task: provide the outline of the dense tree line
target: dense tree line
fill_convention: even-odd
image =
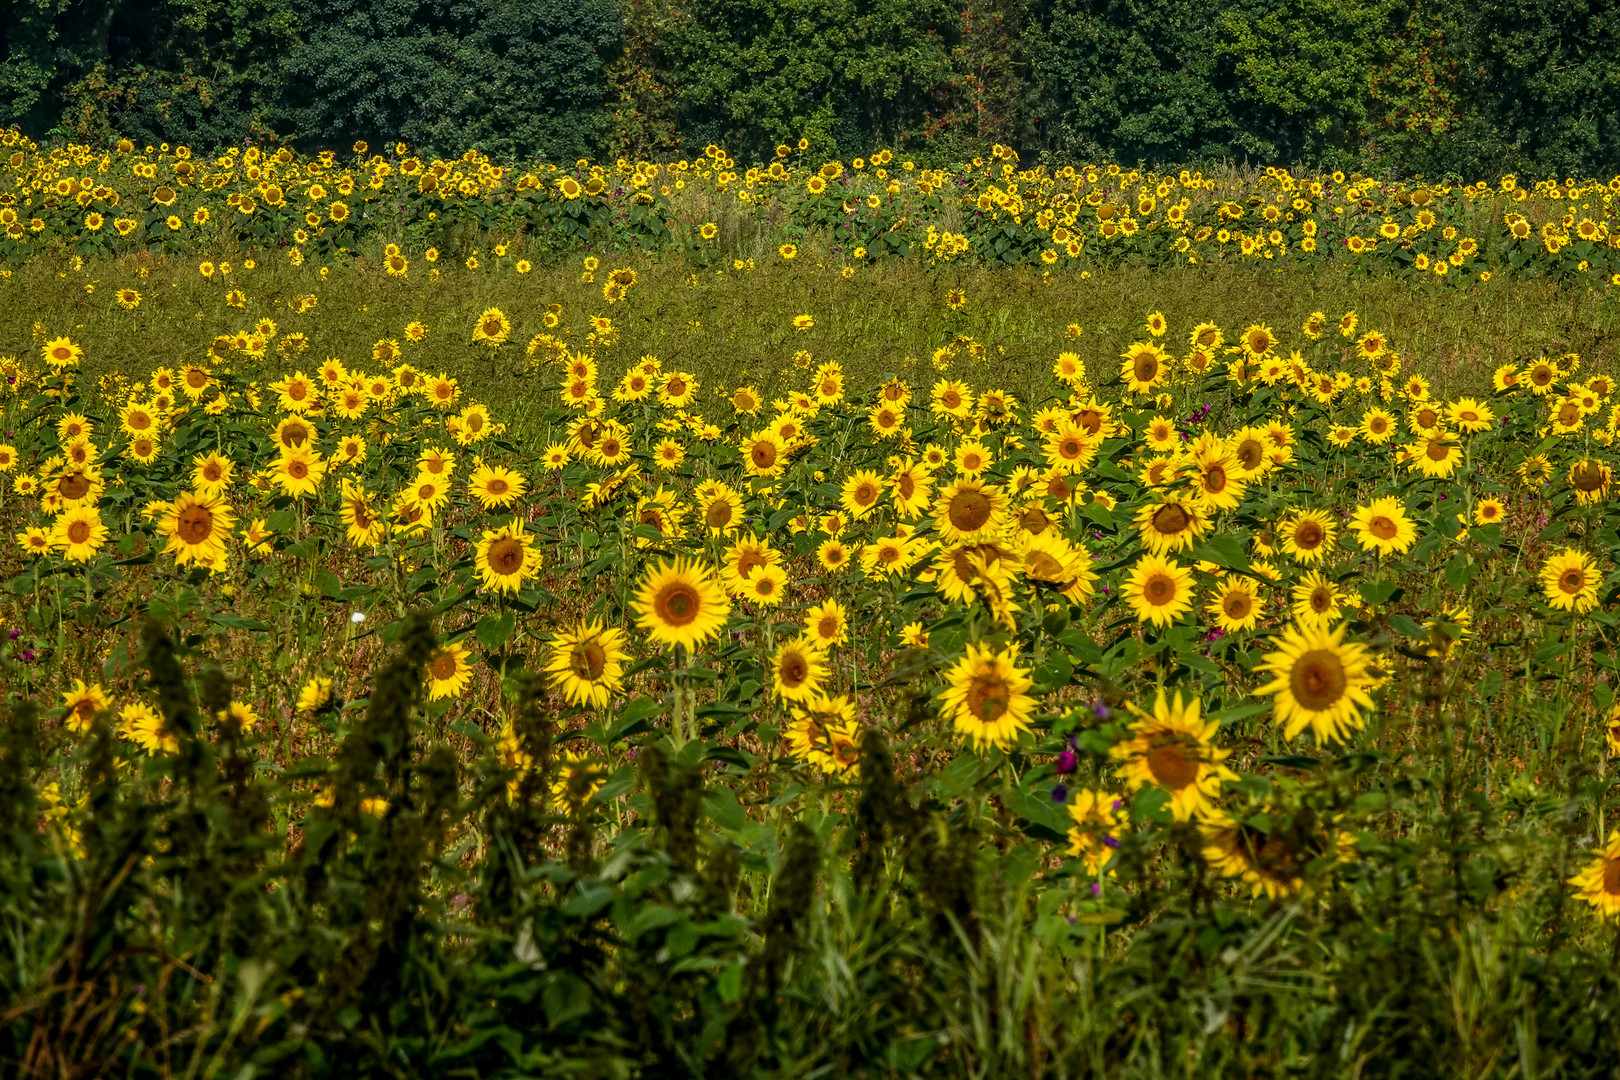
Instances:
[[[102,142],[116,135],[209,147],[274,137],[307,148],[404,140],[425,151],[573,158],[691,154],[713,141],[745,160],[768,159],[776,145],[807,139],[810,153],[850,156],[887,144],[926,159],[969,156],[993,141],[1059,160],[1111,158],[1162,164],[1224,160],[1483,176],[1506,171],[1607,176],[1620,168],[1620,8],[1603,0],[576,0],[0,0],[0,121],[36,136]]]

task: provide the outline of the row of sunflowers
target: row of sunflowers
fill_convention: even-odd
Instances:
[[[1462,185],[1342,174],[1304,176],[1273,168],[1260,172],[1156,172],[1114,164],[1024,167],[1009,147],[948,167],[922,167],[885,149],[850,161],[809,162],[802,147],[781,145],[770,163],[744,167],[713,145],[694,160],[530,165],[496,162],[474,150],[452,159],[423,158],[403,144],[303,157],[285,148],[233,148],[212,158],[182,146],[40,146],[13,131],[0,134],[0,262],[13,269],[34,258],[137,253],[193,254],[235,245],[278,249],[293,260],[363,252],[402,276],[413,266],[480,265],[477,235],[534,258],[587,247],[636,247],[680,254],[700,266],[751,254],[759,235],[788,260],[803,246],[851,267],[894,256],[944,263],[1076,268],[1221,262],[1342,263],[1358,270],[1463,284],[1505,271],[1608,284],[1620,283],[1620,179],[1549,179],[1526,184],[1514,175]]]
[[[1006,803],[1036,842],[1060,836],[1106,911],[1122,844],[1154,823],[1195,825],[1207,865],[1241,895],[1285,896],[1339,887],[1339,868],[1390,829],[1364,773],[1313,784],[1322,761],[1410,752],[1423,709],[1557,714],[1577,751],[1600,759],[1620,748],[1607,685],[1578,671],[1614,669],[1613,442],[1620,426],[1615,379],[1571,354],[1498,367],[1490,397],[1441,400],[1381,331],[1317,312],[1287,341],[1269,325],[1172,327],[1155,311],[1104,367],[1061,352],[1040,401],[950,378],[851,388],[834,362],[776,401],[748,385],[718,387],[649,355],[608,374],[561,329],[531,339],[527,350],[549,382],[540,440],[519,439],[448,376],[420,370],[392,349],[368,366],[276,349],[295,369],[257,378],[278,328],[268,321],[227,334],[198,362],[82,387],[83,348],[68,335],[47,336],[35,361],[8,361],[0,508],[7,535],[4,661],[20,691],[59,703],[60,724],[77,732],[111,721],[130,761],[179,747],[131,671],[129,628],[144,615],[170,620],[240,674],[238,696],[216,722],[256,734],[266,762],[320,762],[355,691],[349,670],[412,609],[431,610],[441,637],[424,679],[447,738],[492,738],[517,776],[532,766],[510,728],[509,704],[519,671],[543,672],[570,747],[553,795],[570,815],[621,815],[637,740],[704,741],[789,779],[792,792],[845,790],[870,729],[950,794],[996,765]],[[1609,833],[1571,885],[1601,915],[1620,915],[1620,832]],[[1483,733],[1499,769],[1547,751],[1507,725]],[[64,775],[51,819],[70,836],[86,809]],[[464,331],[472,341],[504,342],[512,320],[492,308]],[[1446,706],[1433,681],[1448,671],[1467,683],[1466,701]],[[328,798],[318,777],[305,786],[312,813]]]

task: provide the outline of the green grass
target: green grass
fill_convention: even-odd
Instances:
[[[373,344],[418,319],[431,329],[425,344],[407,349],[408,360],[424,370],[448,372],[521,432],[536,412],[538,383],[524,374],[523,344],[538,331],[547,305],[562,304],[562,333],[579,348],[592,316],[610,316],[618,332],[616,344],[589,348],[610,380],[645,353],[698,375],[709,388],[750,383],[773,395],[804,380],[792,360],[798,350],[845,365],[851,387],[868,387],[890,372],[924,385],[939,377],[928,361],[932,351],[962,333],[987,347],[983,363],[960,354],[949,370],[975,387],[1000,386],[1028,400],[1043,387],[1058,351],[1077,350],[1099,382],[1115,374],[1123,345],[1146,336],[1142,320],[1155,309],[1169,317],[1171,348],[1184,351],[1186,330],[1201,320],[1217,321],[1230,337],[1252,322],[1266,322],[1293,343],[1304,317],[1319,309],[1333,318],[1354,309],[1362,327],[1385,330],[1409,370],[1424,373],[1442,396],[1485,391],[1494,366],[1512,359],[1576,352],[1612,369],[1620,355],[1620,291],[1506,278],[1455,288],[1328,270],[1308,275],[1243,267],[1100,271],[1090,276],[950,268],[939,273],[900,263],[862,269],[849,278],[807,256],[754,271],[694,274],[684,264],[605,259],[594,284],[583,283],[578,264],[517,274],[510,267],[448,268],[434,281],[414,267],[408,279],[392,279],[367,262],[297,267],[266,257],[257,269],[204,279],[192,263],[125,260],[90,264],[81,270],[37,262],[0,282],[0,356],[32,354],[41,333],[67,333],[86,348],[86,378],[112,372],[141,377],[157,366],[202,361],[212,337],[270,316],[284,332],[305,331],[312,343],[297,363],[309,371],[329,355],[369,369]],[[514,320],[512,340],[495,353],[467,344],[475,317],[494,305]],[[632,265],[641,277],[627,300],[609,306],[598,282],[616,265]],[[119,309],[115,291],[128,285],[144,294],[136,311]],[[301,316],[288,309],[290,298],[317,295],[317,308]],[[948,311],[944,295],[957,287],[969,297],[964,311]],[[240,287],[247,299],[240,310],[226,306],[226,293]],[[812,314],[815,328],[795,332],[792,318]],[[1064,338],[1069,322],[1085,330],[1077,341]],[[288,366],[275,356],[266,372]]]

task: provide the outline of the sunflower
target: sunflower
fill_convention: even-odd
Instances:
[[[1083,473],[1095,460],[1102,440],[1084,427],[1065,417],[1045,438],[1044,453],[1045,461],[1052,469],[1065,475],[1077,475]]]
[[[723,536],[732,533],[741,525],[743,518],[743,503],[740,495],[728,485],[717,484],[705,491],[699,489],[698,510],[704,526],[710,533]]]
[[[541,568],[541,556],[532,545],[532,538],[519,519],[496,530],[485,530],[477,545],[474,560],[475,571],[486,589],[507,594],[517,593],[525,582],[538,576]]]
[[[1609,465],[1596,458],[1588,458],[1577,461],[1571,465],[1567,475],[1567,482],[1575,494],[1577,505],[1590,505],[1601,502],[1608,498],[1612,483],[1612,471]]]
[[[1563,552],[1547,557],[1539,573],[1543,591],[1549,604],[1558,609],[1583,614],[1596,606],[1601,575],[1591,558],[1576,548],[1565,548]]]
[[[1257,625],[1261,612],[1261,605],[1252,582],[1234,576],[1225,580],[1215,596],[1205,609],[1214,619],[1218,628],[1224,632],[1229,633],[1251,630]]]
[[[110,699],[100,684],[87,684],[81,679],[75,679],[73,687],[63,694],[64,723],[70,730],[81,734],[90,730],[96,717],[109,708]]]
[[[1143,556],[1132,570],[1122,590],[1139,622],[1150,622],[1157,626],[1164,626],[1173,622],[1190,608],[1192,600],[1191,571],[1171,560],[1152,553]]]
[[[53,521],[50,531],[50,545],[60,550],[63,558],[70,562],[87,562],[96,555],[108,538],[109,530],[102,520],[98,510],[90,505],[67,508]],[[24,542],[25,549],[30,543]]]
[[[787,574],[780,566],[766,565],[758,568],[747,578],[739,592],[741,597],[762,605],[772,607],[781,605],[786,596]]]
[[[963,442],[957,447],[954,464],[959,474],[971,478],[976,478],[994,464],[994,458],[989,449],[977,440]]]
[[[1203,507],[1211,510],[1236,508],[1242,500],[1248,484],[1242,467],[1224,444],[1213,441],[1194,449],[1191,461],[1194,499]]]
[[[1502,500],[1493,498],[1480,499],[1474,508],[1473,518],[1475,525],[1484,525],[1500,523],[1505,520],[1506,508],[1505,504]]]
[[[1133,703],[1127,706],[1135,718],[1130,727],[1131,738],[1112,746],[1109,757],[1121,763],[1121,777],[1133,792],[1150,785],[1169,792],[1169,807],[1176,821],[1188,821],[1199,811],[1210,806],[1223,782],[1236,781],[1239,777],[1223,764],[1230,753],[1213,745],[1213,737],[1220,725],[1218,721],[1200,719],[1201,705],[1196,697],[1184,699],[1179,692],[1169,700],[1161,689],[1157,692],[1151,715]]]
[[[1006,506],[1005,497],[997,487],[974,480],[964,478],[942,491],[936,500],[933,509],[936,528],[942,541],[951,544],[970,541],[993,534],[999,530]]]
[[[1016,653],[998,650],[987,644],[970,643],[965,654],[945,674],[946,688],[938,698],[944,714],[951,718],[955,732],[969,741],[975,750],[981,751],[987,747],[1008,748],[1016,743],[1019,733],[1029,731],[1029,722],[1037,701],[1028,692],[1032,684],[1026,670],[1016,665]]]
[[[749,435],[739,446],[747,473],[751,476],[770,479],[780,474],[786,463],[785,446],[777,434],[769,430],[762,430]]]
[[[272,480],[286,496],[297,498],[314,494],[318,489],[327,469],[327,465],[317,453],[300,448],[284,452],[279,455],[272,469]]]
[[[607,627],[599,620],[577,623],[572,629],[556,634],[551,643],[551,654],[545,668],[551,685],[560,691],[572,704],[600,709],[606,707],[622,687],[623,663],[627,656],[624,631]]]
[[[468,480],[468,491],[486,510],[506,507],[523,496],[526,490],[526,482],[520,474],[506,467],[485,465],[476,469]]]
[[[691,405],[697,394],[699,387],[698,380],[689,373],[674,371],[664,376],[659,386],[659,401],[668,408],[684,409]]]
[[[316,383],[302,372],[298,371],[284,379],[270,383],[270,389],[278,394],[278,407],[282,412],[301,413],[311,411],[319,406],[319,391]]]
[[[1489,406],[1472,398],[1464,397],[1447,406],[1446,413],[1447,417],[1461,432],[1475,434],[1490,430],[1495,420],[1495,416]]]
[[[168,509],[158,527],[160,532],[168,537],[166,552],[175,555],[177,565],[195,564],[215,569],[223,569],[226,553],[225,544],[232,534],[235,518],[230,506],[222,499],[185,492],[180,495]]]
[[[84,354],[81,347],[65,336],[47,340],[41,347],[42,359],[54,370],[61,370],[70,366],[75,366]]]
[[[1149,393],[1162,382],[1167,375],[1172,358],[1168,351],[1154,342],[1138,342],[1130,345],[1122,355],[1120,372],[1127,389],[1130,393]]]
[[[1317,563],[1333,552],[1337,527],[1328,515],[1315,511],[1304,510],[1293,513],[1278,526],[1277,532],[1285,552],[1298,563],[1305,564]]]
[[[854,704],[844,695],[829,697],[817,694],[792,702],[790,720],[785,732],[791,756],[828,774],[849,774],[858,767],[860,728]]]
[[[1288,738],[1293,738],[1309,727],[1319,743],[1345,741],[1349,731],[1361,728],[1365,721],[1359,710],[1375,708],[1368,691],[1376,682],[1366,647],[1357,642],[1344,642],[1345,626],[1331,629],[1326,622],[1310,622],[1286,628],[1276,650],[1267,654],[1255,670],[1271,673],[1274,680],[1258,688],[1255,693],[1275,696],[1275,710]]]
[[[649,570],[638,586],[634,604],[639,624],[657,646],[683,646],[692,649],[718,635],[730,614],[730,601],[708,567],[685,559],[676,559]]]
[[[280,452],[286,452],[312,446],[318,437],[318,431],[311,421],[303,417],[289,416],[279,421],[272,435],[272,441]]]
[[[1247,815],[1241,820],[1215,808],[1208,808],[1197,825],[1203,842],[1202,854],[1206,861],[1224,876],[1237,879],[1250,886],[1254,897],[1263,895],[1275,899],[1296,894],[1304,888],[1303,870],[1310,861],[1328,855],[1323,841],[1268,810],[1258,815]]]
[[[848,611],[835,599],[829,599],[822,604],[809,607],[804,613],[803,624],[805,634],[823,647],[846,644],[848,637]]]
[[[1316,571],[1310,571],[1305,574],[1291,591],[1292,606],[1291,610],[1295,618],[1302,624],[1310,622],[1333,622],[1340,613],[1343,596],[1331,579]]]
[[[947,417],[964,418],[971,414],[974,407],[974,399],[965,384],[952,380],[941,380],[931,388],[931,412],[942,418]]]
[[[235,464],[231,459],[216,452],[196,455],[193,459],[192,485],[199,494],[211,497],[223,496],[229,488],[233,478]]]
[[[1069,800],[1067,808],[1072,823],[1067,833],[1069,843],[1068,854],[1083,859],[1088,876],[1097,877],[1113,848],[1118,846],[1117,836],[1129,822],[1122,800],[1107,791],[1083,789],[1074,793]]]
[[[472,342],[482,342],[492,348],[502,345],[511,335],[512,324],[509,318],[498,308],[491,307],[483,311],[476,320],[471,337]]]
[[[135,743],[150,756],[160,752],[170,754],[179,752],[178,738],[169,732],[163,716],[152,707],[143,703],[137,702],[126,706],[120,712],[120,736]]]
[[[848,477],[843,485],[840,498],[840,505],[853,517],[858,519],[870,513],[876,506],[883,493],[883,480],[876,472],[861,469]]]
[[[375,498],[362,487],[346,477],[342,483],[340,498],[340,518],[346,529],[347,540],[356,547],[371,547],[381,543],[385,532],[384,520],[377,512],[374,506]]]
[[[471,680],[473,670],[468,662],[468,650],[460,644],[452,644],[435,649],[427,663],[426,676],[429,699],[435,701],[453,697],[459,697]]]
[[[813,639],[801,635],[780,643],[769,662],[774,693],[788,701],[801,701],[819,695],[829,672],[824,649]]]
[[[825,570],[831,572],[840,572],[849,565],[851,553],[847,545],[841,539],[833,538],[825,541],[818,546],[816,556],[819,565]]]
[[[295,706],[297,713],[312,715],[321,712],[333,703],[333,680],[327,677],[315,676],[309,679],[300,690]]]
[[[1146,503],[1137,511],[1134,521],[1144,546],[1153,554],[1160,555],[1185,550],[1202,537],[1209,527],[1209,522],[1203,510],[1197,506],[1174,496],[1167,495],[1158,501]]]
[[[1351,519],[1350,527],[1363,549],[1372,550],[1381,555],[1401,554],[1408,550],[1417,538],[1416,528],[1399,499],[1387,496],[1374,499],[1367,506],[1358,506]]]
[[[1404,448],[1410,457],[1408,468],[1427,477],[1442,479],[1451,477],[1462,460],[1462,450],[1452,439],[1450,434],[1442,430],[1436,430],[1432,435],[1420,441],[1408,445]]]
[[[1580,872],[1568,879],[1568,884],[1575,886],[1577,898],[1588,903],[1601,918],[1607,919],[1620,916],[1620,828],[1611,832],[1601,850]]]
[[[903,519],[914,520],[922,514],[929,503],[932,493],[932,476],[923,464],[903,458],[888,482],[892,500],[897,514]]]
[[[1160,416],[1155,416],[1149,420],[1143,432],[1143,437],[1149,449],[1161,453],[1168,452],[1180,445],[1180,436],[1174,420]]]
[[[1240,344],[1245,353],[1256,360],[1263,357],[1275,349],[1279,341],[1275,333],[1264,323],[1250,325],[1240,336]]]

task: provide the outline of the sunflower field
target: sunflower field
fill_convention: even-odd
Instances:
[[[1609,267],[1613,193],[1595,184],[1429,190],[1346,180],[1395,231],[1377,251],[1389,319],[1319,302],[1312,290],[1371,288],[1356,267],[1311,270],[1307,224],[1356,204],[1347,191],[1272,175],[1213,216],[1298,215],[1247,288],[1301,290],[1287,323],[1220,292],[1227,238],[1172,214],[1191,180],[1072,169],[1064,182],[1119,184],[1177,266],[1133,279],[1089,258],[1114,215],[1008,163],[903,182],[911,200],[925,184],[1040,195],[949,234],[873,197],[935,261],[856,262],[833,218],[704,246],[702,200],[746,204],[780,162],[741,183],[720,156],[671,172],[703,195],[661,193],[659,172],[582,168],[525,187],[489,173],[432,188],[420,171],[222,158],[168,188],[185,155],[149,159],[118,152],[132,222],[65,236],[102,196],[73,177],[39,230],[13,193],[0,339],[0,662],[6,692],[0,732],[0,1058],[8,1075],[47,1076],[1611,1076],[1620,1046],[1620,823],[1607,759],[1620,753],[1620,526],[1615,475],[1620,395]],[[563,219],[486,221],[442,267],[415,249],[434,214],[518,213],[527,190]],[[1594,234],[1568,274],[1540,231],[1520,263],[1501,199]],[[1416,260],[1480,207],[1495,239],[1437,256],[1468,288],[1438,295]],[[648,216],[610,217],[621,247],[557,224],[616,183]],[[1498,308],[1517,298],[1572,323],[1500,341]],[[1048,258],[1063,207],[1091,214],[1070,275]],[[346,217],[299,225],[264,194],[284,164],[282,203],[344,200]],[[1484,328],[1442,368],[1424,310]],[[994,229],[1025,254],[967,275],[938,249],[982,252]],[[628,230],[668,230],[667,205],[700,222],[675,248],[623,243]],[[897,280],[917,342],[865,320]],[[410,177],[404,224],[379,220],[401,177]],[[740,283],[723,306],[695,307],[712,280]]]

